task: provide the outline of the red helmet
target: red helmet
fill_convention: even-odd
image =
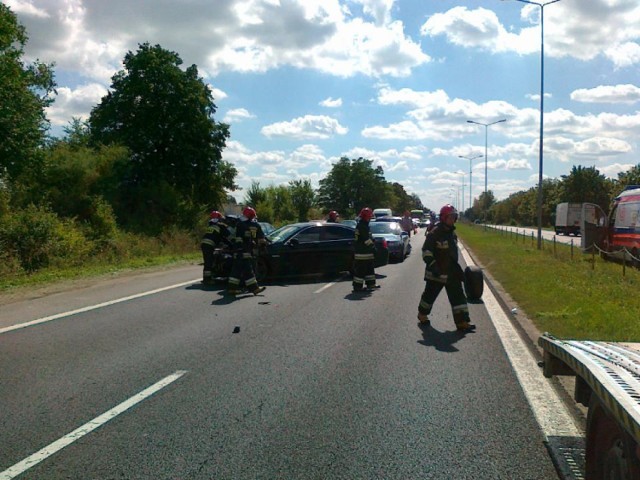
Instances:
[[[362,219],[366,221],[370,220],[373,216],[373,212],[369,207],[365,207],[360,211],[359,216]]]
[[[455,215],[456,220],[458,217],[458,212],[452,205],[448,204],[442,207],[440,211],[440,221],[445,221],[448,216],[451,215]]]
[[[337,211],[333,210],[331,210],[328,215],[328,218],[335,221],[337,218],[339,216]]]
[[[224,216],[218,211],[215,210],[210,213],[210,219],[213,220],[220,220],[224,218]]]
[[[248,206],[243,209],[243,216],[250,220],[254,219],[257,215],[255,209],[251,207]]]

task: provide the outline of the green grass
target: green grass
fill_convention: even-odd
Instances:
[[[640,341],[640,297],[638,290],[640,283],[640,271],[627,266],[623,277],[623,264],[605,261],[596,256],[582,254],[578,248],[574,248],[572,259],[570,246],[556,244],[555,251],[552,242],[543,242],[543,248],[540,252],[531,238],[500,233],[478,226],[459,224],[457,230],[460,238],[478,260],[504,288],[538,328],[560,338],[564,338],[635,342]]]
[[[9,275],[0,278],[0,294],[13,292],[27,288],[40,287],[60,282],[114,274],[157,267],[195,263],[202,262],[202,256],[200,252],[193,252],[139,257],[117,262],[103,262],[97,261],[91,264],[86,264],[81,267],[53,268],[48,268],[31,274]]]

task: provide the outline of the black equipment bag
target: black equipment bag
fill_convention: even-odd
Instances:
[[[482,269],[476,266],[466,266],[464,273],[464,284],[466,296],[469,301],[477,301],[481,299],[483,292],[483,288],[484,286]]]

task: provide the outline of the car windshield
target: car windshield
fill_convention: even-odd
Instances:
[[[390,233],[400,235],[402,230],[399,224],[394,222],[371,222],[369,226],[371,233]]]
[[[286,225],[272,232],[266,236],[271,242],[280,242],[285,240],[295,233],[300,230],[301,226],[291,225]]]

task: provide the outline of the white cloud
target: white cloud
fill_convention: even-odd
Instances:
[[[67,87],[61,87],[57,88],[57,95],[53,104],[46,109],[46,114],[52,125],[67,125],[70,121],[72,117],[80,118],[84,120],[88,118],[91,108],[100,103],[102,97],[107,94],[106,88],[99,84],[92,83],[92,84],[83,85],[73,90]]]
[[[575,101],[590,103],[623,103],[632,104],[640,101],[640,88],[631,84],[622,84],[624,85],[606,86],[600,86],[589,89],[579,89],[572,92],[570,98]]]
[[[342,106],[342,98],[333,99],[332,97],[328,97],[327,99],[321,101],[318,105],[329,108],[336,108]]]
[[[620,173],[625,172],[629,170],[635,166],[634,164],[623,164],[615,163],[610,165],[597,167],[598,171],[602,174],[609,178],[617,178],[619,172]]]
[[[583,0],[572,2],[559,2],[545,8],[545,54],[551,57],[572,57],[582,60],[590,60],[600,55],[606,55],[619,67],[631,65],[640,61],[640,48],[636,42],[640,35],[640,6],[636,0]],[[512,33],[516,28],[505,29],[493,11],[482,8],[471,10],[465,7],[454,7],[446,12],[431,16],[422,27],[421,34],[432,36],[444,35],[450,43],[464,47],[480,48],[494,52],[514,52],[520,54],[530,54],[540,51],[539,6],[519,4],[522,20],[532,25],[521,29],[518,33]]]
[[[234,123],[239,122],[243,120],[257,118],[247,110],[243,108],[239,108],[237,109],[233,109],[229,110],[223,119],[223,122],[228,123]]]
[[[640,63],[640,44],[633,42],[626,42],[612,47],[605,50],[605,54],[614,64],[618,68],[622,68],[631,66]]]
[[[307,115],[303,117],[296,118],[288,122],[280,122],[265,126],[261,129],[261,133],[267,137],[287,137],[299,139],[326,139],[336,135],[345,135],[348,131],[348,129],[340,125],[339,121],[327,116]]]

